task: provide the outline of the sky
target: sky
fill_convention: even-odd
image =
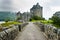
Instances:
[[[43,7],[43,17],[47,19],[53,16],[54,13],[58,11],[60,11],[60,0],[9,0],[9,1],[5,0],[6,1],[8,2],[6,4],[9,5],[10,8],[9,10],[12,9],[11,11],[15,10],[14,11],[20,11],[22,14],[23,12],[27,12],[28,11],[29,12],[31,7],[32,8],[33,5],[35,5],[38,2],[40,4],[40,6],[42,6]],[[4,5],[5,3],[3,2],[3,4],[1,3],[2,0],[0,0],[0,9],[1,9],[1,4]],[[6,7],[8,9],[8,7]],[[4,1],[4,0],[3,0]],[[8,3],[9,3],[9,4]],[[4,9],[3,10],[4,10]]]
[[[26,12],[31,10],[29,9],[33,7],[32,6],[36,4],[38,2],[40,5],[41,6],[43,7],[43,17],[47,19],[51,17],[52,17],[55,12],[60,11],[60,0],[20,0],[15,2],[19,5],[21,13],[22,12]]]

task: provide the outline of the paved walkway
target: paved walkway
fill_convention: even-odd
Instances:
[[[39,29],[37,26],[32,23],[29,23],[24,29],[21,33],[19,33],[18,37],[14,40],[46,40],[45,36],[43,34]]]

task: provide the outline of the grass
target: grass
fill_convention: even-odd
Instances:
[[[33,20],[30,22],[37,22],[38,21],[44,24],[53,24],[55,27],[60,28],[60,25],[55,24],[54,25],[52,20],[51,20]]]
[[[18,22],[13,21],[15,22],[10,22],[2,23],[1,26],[4,27],[9,27],[11,25],[16,24],[20,24],[22,23]]]
[[[36,21],[41,22],[44,24],[50,24],[54,21],[50,20],[33,20],[30,22],[38,22]]]
[[[57,28],[60,28],[60,25],[54,24],[53,23],[53,21],[51,20],[47,20],[49,21],[45,20],[44,21],[42,20],[40,21],[44,24],[52,24]]]
[[[44,24],[53,24],[56,28],[60,28],[60,25],[55,24],[54,25],[52,20],[33,20],[30,22],[37,22],[38,21],[43,23]]]
[[[42,23],[45,24],[53,24],[56,28],[60,28],[60,25],[55,24],[54,25],[52,20],[43,20],[45,21],[41,20]]]
[[[51,20],[40,20],[40,22],[42,22],[44,24],[52,24],[53,21]]]
[[[14,21],[12,22],[7,22],[0,24],[0,32],[1,32],[3,27],[11,28],[12,26],[9,25],[20,24],[22,23]]]

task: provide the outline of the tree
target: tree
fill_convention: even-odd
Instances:
[[[17,20],[20,20],[21,18],[22,17],[17,17]]]
[[[42,18],[38,16],[33,16],[32,19],[37,20],[41,20]]]
[[[11,17],[7,17],[5,20],[5,22],[11,21],[10,18]]]
[[[60,25],[60,18],[56,16],[52,16],[53,24],[55,24]]]
[[[32,18],[30,18],[29,21],[32,21]]]
[[[52,18],[49,18],[49,20],[52,20]]]
[[[44,20],[46,19],[38,16],[33,16],[32,19],[37,20]]]
[[[45,18],[40,19],[43,20],[45,20]]]

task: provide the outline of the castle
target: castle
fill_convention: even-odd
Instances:
[[[42,17],[42,8],[44,8],[40,6],[38,2],[35,6],[34,4],[33,6],[30,10],[30,11],[32,14],[32,16],[37,16]]]
[[[17,15],[18,13],[17,17],[18,16],[20,15],[21,19],[19,20],[23,20],[26,21],[30,19],[31,17],[36,16],[43,18],[42,17],[42,8],[44,8],[40,6],[38,2],[35,6],[34,4],[33,6],[30,10],[30,12],[19,13],[18,11]]]

